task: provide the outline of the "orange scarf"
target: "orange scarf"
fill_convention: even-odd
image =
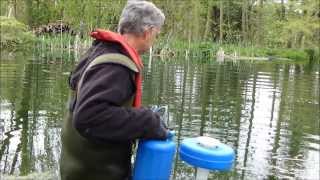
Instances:
[[[127,43],[124,38],[120,34],[105,30],[99,29],[98,29],[90,33],[91,37],[92,37],[98,40],[109,42],[115,42],[121,44],[124,49],[136,65],[139,71],[140,72],[135,74],[135,78],[136,92],[133,104],[133,107],[137,107],[138,109],[141,105],[142,91],[142,80],[141,71],[143,67],[143,64],[141,59],[139,55],[136,50]]]

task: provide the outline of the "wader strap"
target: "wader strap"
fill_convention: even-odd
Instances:
[[[90,68],[96,65],[101,64],[109,63],[122,65],[137,73],[139,72],[138,68],[137,67],[133,61],[129,58],[127,56],[116,53],[109,53],[111,54],[107,54],[101,55],[97,57],[89,63],[82,74],[79,81],[77,86],[76,99],[78,99],[80,87],[82,86],[83,80],[85,75]]]

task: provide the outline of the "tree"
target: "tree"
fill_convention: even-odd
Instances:
[[[281,0],[281,17],[280,15],[282,21],[283,20],[285,19],[285,5],[284,0]]]
[[[241,15],[242,19],[241,17],[242,22],[241,20],[242,36],[242,40],[245,42],[247,42],[248,38],[247,40],[248,26],[248,3],[247,1],[249,0],[243,0],[242,3],[242,14],[241,12],[242,16]]]
[[[224,1],[220,0],[220,11],[219,26],[220,29],[219,34],[219,43],[222,43],[223,41],[223,12],[224,14],[223,7],[223,2]]]
[[[213,9],[212,6],[211,0],[209,0],[207,3],[207,7],[206,22],[204,33],[203,39],[206,40],[210,39],[210,37],[209,36],[212,23],[212,17],[211,19]]]
[[[186,0],[182,1],[162,0],[154,0],[153,2],[165,12],[166,20],[162,33],[162,38],[165,39],[184,41],[190,42],[195,41],[204,41],[226,43],[235,43],[256,44],[262,46],[297,48],[315,48],[320,39],[319,24],[320,17],[319,0],[208,0]],[[37,27],[41,25],[60,20],[68,22],[73,28],[86,34],[94,28],[98,27],[116,30],[120,14],[127,0],[121,0],[117,1],[109,0],[49,0],[51,1],[29,0],[18,1],[14,0],[2,0],[0,4],[1,16],[7,16],[9,11],[20,21],[32,27]]]
[[[256,44],[258,45],[262,45],[263,43],[264,24],[263,15],[264,17],[263,9],[264,3],[263,5],[263,0],[259,0],[259,7],[257,9],[258,13],[257,26],[257,40]]]

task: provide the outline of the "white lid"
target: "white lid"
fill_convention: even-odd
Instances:
[[[201,137],[197,137],[198,144],[202,146],[202,147],[209,148],[217,148],[221,143],[220,141],[214,138],[209,137],[205,136],[199,136]]]

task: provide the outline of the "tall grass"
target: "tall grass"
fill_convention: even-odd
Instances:
[[[167,39],[163,38],[158,40],[154,46],[152,55],[159,56],[166,58],[169,58],[173,56],[179,56],[177,57],[185,56],[186,58],[193,57],[203,57],[210,58],[214,59],[219,49],[222,48],[225,54],[230,55],[234,55],[248,57],[258,57],[281,58],[286,58],[294,60],[309,60],[311,55],[315,58],[319,57],[319,52],[315,51],[299,49],[291,49],[269,48],[264,48],[247,45],[239,44],[221,44],[213,42],[188,42],[175,39]],[[50,50],[51,52],[58,51],[65,53],[74,54],[74,58],[78,59],[81,54],[88,48],[90,47],[92,40],[89,36],[81,39],[77,36],[72,36],[68,34],[61,34],[57,35],[47,35],[38,37],[37,45],[41,50],[46,51]]]
[[[78,59],[83,52],[88,48],[90,47],[91,43],[92,40],[88,37],[84,38],[80,38],[79,36],[74,36],[67,34],[60,34],[55,36],[51,35],[46,35],[40,36],[37,38],[37,42],[35,46],[37,51],[42,52],[43,56],[47,56],[48,54],[53,56],[60,55],[67,55],[68,59]]]
[[[213,42],[194,42],[190,43],[178,40],[174,40],[166,44],[162,42],[158,43],[155,48],[155,51],[158,52],[165,48],[167,49],[165,50],[173,53],[171,54],[181,55],[188,51],[190,56],[204,56],[215,57],[219,49],[222,48],[225,54],[230,55],[242,56],[247,57],[257,57],[280,58],[285,58],[293,60],[309,60],[311,55],[315,58],[319,57],[319,51],[315,50],[295,49],[273,48],[268,48],[239,44],[221,44]]]

